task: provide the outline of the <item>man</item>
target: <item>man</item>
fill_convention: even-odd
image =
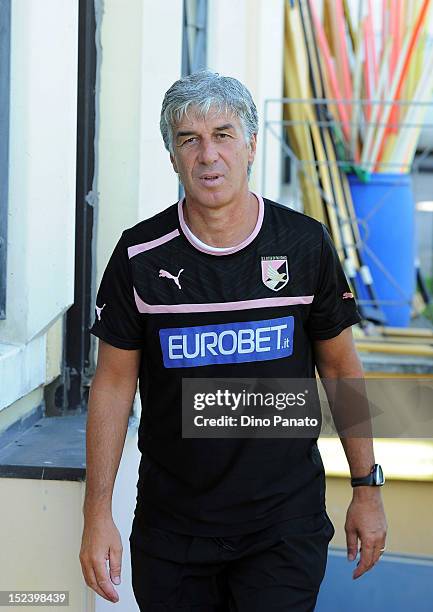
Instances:
[[[326,512],[324,470],[315,437],[294,439],[182,438],[182,378],[314,378],[316,365],[321,378],[362,378],[362,369],[354,347],[350,326],[361,320],[331,239],[322,223],[251,192],[247,182],[255,155],[258,125],[256,108],[248,90],[237,80],[204,70],[179,80],[165,93],[159,126],[174,169],[184,186],[185,197],[157,215],[123,231],[105,270],[97,296],[96,319],[90,331],[100,338],[97,368],[90,392],[87,432],[87,475],[83,537],[80,559],[87,584],[108,601],[119,601],[113,585],[120,582],[122,545],[111,515],[111,496],[124,441],[130,409],[138,378],[142,409],[138,443],[141,453],[136,510],[130,538],[133,590],[141,610],[177,610],[222,611],[313,610],[326,567],[327,549],[335,530]],[[357,578],[373,566],[384,549],[386,524],[379,486],[356,486],[346,519],[348,558],[355,559],[361,541],[360,562],[352,575]],[[346,438],[343,442],[352,477],[365,478],[375,464],[371,438]],[[250,342],[248,350],[240,351],[241,339]],[[227,337],[238,340],[228,348]]]

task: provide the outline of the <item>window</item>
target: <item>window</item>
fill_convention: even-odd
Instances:
[[[182,77],[192,73],[206,68],[206,49],[207,23],[207,0],[184,0],[183,9],[183,29],[182,52]]]

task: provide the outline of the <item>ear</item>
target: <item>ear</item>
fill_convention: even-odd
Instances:
[[[170,160],[172,164],[173,168],[176,173],[179,173],[178,170],[176,162],[174,157],[170,152]]]
[[[250,164],[252,164],[255,158],[257,142],[257,134],[253,132],[249,145],[249,151],[248,160]]]

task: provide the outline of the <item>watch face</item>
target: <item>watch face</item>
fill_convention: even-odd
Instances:
[[[375,467],[374,474],[374,480],[375,484],[379,486],[383,484],[384,484],[385,481],[382,468],[378,463]]]

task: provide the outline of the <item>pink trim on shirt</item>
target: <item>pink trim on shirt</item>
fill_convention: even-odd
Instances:
[[[264,216],[264,205],[263,198],[259,195],[253,192],[251,192],[257,199],[259,203],[259,209],[257,221],[253,231],[244,241],[223,251],[214,250],[211,246],[207,248],[202,247],[195,242],[192,241],[189,234],[191,231],[186,224],[183,213],[183,204],[185,200],[185,197],[181,198],[178,203],[178,214],[180,225],[186,238],[196,249],[206,253],[219,256],[233,253],[242,249],[252,242],[259,232],[261,228]]]
[[[134,292],[135,302],[140,313],[154,314],[167,313],[192,313],[240,310],[281,306],[288,306],[312,303],[314,295],[306,296],[280,297],[263,298],[251,300],[216,303],[176,304],[171,305],[149,304],[141,300],[134,286]]]
[[[156,239],[128,247],[128,253],[129,259],[141,252],[153,249],[154,248],[171,240],[180,235],[179,229],[175,229],[175,230]]]

